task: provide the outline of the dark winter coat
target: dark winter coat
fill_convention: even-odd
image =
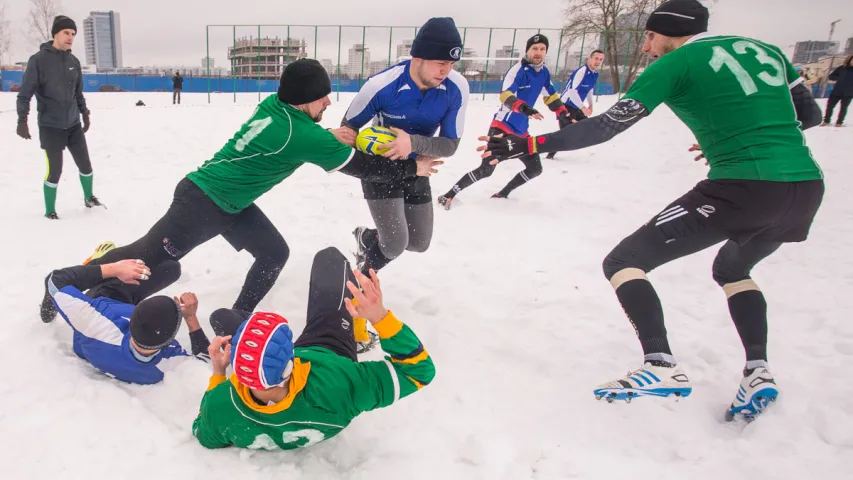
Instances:
[[[172,78],[173,84],[173,89],[177,90],[178,89],[182,89],[183,82],[184,78],[178,74],[177,74]]]
[[[831,96],[842,97],[853,97],[853,66],[841,66],[837,68],[830,74],[829,79],[836,82],[831,92]]]
[[[34,93],[37,100],[38,126],[67,129],[79,124],[81,114],[89,114],[82,91],[83,83],[80,61],[69,51],[61,51],[53,47],[52,42],[42,44],[39,52],[30,57],[17,98],[17,110],[19,119],[26,120],[29,113],[31,99]]]

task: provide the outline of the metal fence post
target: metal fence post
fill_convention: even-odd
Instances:
[[[336,100],[339,101],[340,97],[340,93],[341,75],[340,70],[341,52],[342,30],[342,26],[339,25],[339,40],[337,62],[337,87]]]
[[[206,52],[207,74],[207,85],[208,103],[212,102],[211,101],[210,90],[210,75],[209,60],[210,56],[209,49],[209,25],[206,25]]]
[[[578,69],[581,65],[582,59],[584,54],[584,50],[585,42],[586,31],[584,30],[582,37],[581,51],[580,52],[579,58]]]
[[[232,73],[233,95],[233,103],[236,103],[236,82],[237,84],[236,75],[237,58],[236,53],[236,25],[232,25]]]
[[[561,50],[563,37],[563,31],[561,28],[559,39],[555,69],[554,75],[558,77],[559,79],[559,67]],[[558,85],[562,86],[562,84],[558,79]]]
[[[389,41],[388,58],[388,62],[387,66],[390,67],[391,65],[392,46],[393,40],[393,26],[392,26],[390,27],[389,28]]]
[[[261,70],[261,27],[262,26],[258,25],[258,51],[257,55],[258,67],[258,77],[257,81],[258,101],[260,102],[261,95],[260,94]]]
[[[511,50],[510,54],[512,54],[515,48],[516,41],[517,35],[517,29],[513,29],[513,38],[512,43]],[[523,56],[526,55],[526,51],[525,51]]]
[[[482,99],[485,100],[486,83],[488,79],[489,71],[489,55],[491,47],[493,29],[489,27],[489,37],[487,46],[486,57],[485,71],[482,84],[481,85]]]
[[[318,35],[318,26],[315,25],[314,32],[314,44],[315,42],[314,51],[314,59],[317,59],[317,55]]]
[[[366,26],[363,26],[362,50],[361,69],[361,73],[359,79],[358,86],[358,90],[360,90],[362,83],[361,83],[364,77],[364,68],[366,49],[366,44],[365,46],[366,38]]]
[[[622,93],[622,84],[625,83],[627,84],[627,76],[628,64],[631,60],[631,41],[634,33],[629,33],[628,44],[627,48],[625,61],[625,65],[623,65],[623,74],[620,78],[619,93],[617,97],[619,99],[621,99]]]

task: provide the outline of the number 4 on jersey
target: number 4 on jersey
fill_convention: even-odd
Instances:
[[[743,40],[734,43],[731,48],[739,55],[746,55],[748,50],[752,50],[755,54],[755,58],[763,65],[769,66],[774,72],[762,71],[755,76],[769,86],[780,86],[785,84],[783,65],[780,61],[768,55],[765,50],[753,42]],[[720,46],[713,46],[713,55],[709,63],[713,70],[718,73],[725,65],[734,75],[747,97],[757,92],[758,88],[752,77],[734,56]]]

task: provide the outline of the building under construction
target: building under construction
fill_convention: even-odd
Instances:
[[[233,46],[228,48],[228,57],[231,63],[233,76],[241,78],[279,79],[284,68],[290,63],[307,56],[305,40],[273,38],[268,37],[254,38],[250,36],[236,39]]]

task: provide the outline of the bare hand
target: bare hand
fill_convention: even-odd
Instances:
[[[356,132],[352,129],[348,127],[341,127],[337,128],[328,130],[335,136],[335,138],[341,143],[354,148],[357,136]]]
[[[375,271],[370,269],[370,279],[364,275],[359,271],[353,271],[363,289],[361,290],[349,280],[347,286],[356,301],[355,303],[350,298],[345,298],[345,303],[347,310],[353,318],[360,317],[366,318],[372,324],[376,324],[386,317],[389,311],[383,305],[382,293],[379,279]]]
[[[584,115],[588,117],[591,116],[592,112],[592,108],[590,107],[583,107],[581,110],[583,111]]]
[[[381,156],[394,160],[406,158],[412,153],[411,137],[407,132],[391,126],[391,130],[396,134],[396,139],[382,146],[381,149],[389,149]]]
[[[127,284],[138,285],[140,284],[138,280],[149,280],[151,272],[142,260],[134,259],[128,259],[106,265],[102,265],[101,269],[103,278],[115,277]]]
[[[705,158],[704,154],[702,153],[701,152],[701,148],[699,144],[694,144],[687,150],[690,152],[700,151],[700,154],[695,157],[694,156],[694,161],[698,161]],[[705,165],[709,165],[707,161],[705,161]]]
[[[428,177],[434,174],[439,172],[435,167],[442,165],[444,162],[435,158],[437,157],[430,157],[420,156],[416,159],[417,167],[417,176]]]
[[[180,307],[183,318],[196,317],[198,302],[197,296],[191,292],[187,292],[178,297],[173,298]]]
[[[537,120],[543,120],[544,118],[544,117],[541,113],[537,112],[529,117]]]
[[[227,368],[230,363],[232,345],[231,345],[230,341],[232,337],[230,336],[223,337],[217,336],[211,342],[208,350],[214,374],[224,376]]]

